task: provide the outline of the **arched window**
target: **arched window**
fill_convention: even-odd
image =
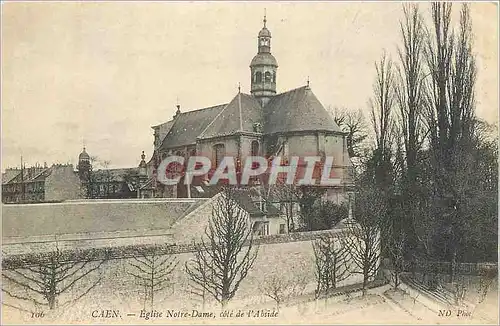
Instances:
[[[272,76],[271,72],[267,71],[265,73],[265,82],[271,82],[272,80]]]
[[[276,73],[274,73],[273,76],[273,83],[276,83]]]
[[[225,155],[225,145],[223,144],[217,144],[212,148],[214,148],[215,164],[216,162],[217,166],[219,165]]]
[[[259,71],[258,70],[255,74],[255,82],[258,83],[262,82],[262,73]]]
[[[255,156],[259,155],[259,142],[257,141],[252,141],[251,146],[251,156]]]

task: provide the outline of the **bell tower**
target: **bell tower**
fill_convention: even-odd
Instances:
[[[276,83],[277,61],[271,53],[271,34],[266,25],[267,22],[266,15],[264,15],[263,26],[258,35],[258,53],[252,60],[250,65],[251,75],[251,94],[259,100],[260,104],[264,107],[269,101],[272,96],[276,94]]]

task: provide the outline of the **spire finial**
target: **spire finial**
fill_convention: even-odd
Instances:
[[[145,155],[144,151],[142,151],[141,158],[143,160],[145,160]]]
[[[242,92],[241,91],[241,85],[239,81],[238,83],[238,93]]]
[[[311,87],[310,86],[310,80],[308,75],[307,77],[307,88]]]
[[[267,20],[266,17],[266,8],[264,8],[264,20],[263,18],[264,27],[265,29]]]

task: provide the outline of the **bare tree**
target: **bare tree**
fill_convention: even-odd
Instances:
[[[400,22],[400,26],[402,41],[402,45],[398,49],[399,58],[400,62],[397,69],[395,88],[395,93],[399,110],[399,122],[403,137],[406,156],[406,162],[409,176],[412,180],[415,178],[417,154],[421,149],[425,135],[425,121],[424,117],[425,103],[425,78],[426,78],[423,53],[425,45],[425,27],[417,4],[404,4],[403,9],[404,19]]]
[[[479,287],[477,288],[478,296],[478,304],[482,303],[485,299],[491,288],[496,278],[497,280],[497,270],[493,269],[488,269],[481,271],[479,274]]]
[[[190,271],[198,275],[195,277],[190,277],[188,290],[187,291],[201,301],[202,309],[205,309],[207,298],[209,294],[206,289],[206,285],[208,282],[208,275],[209,271],[206,263],[200,256],[201,251],[194,251],[195,259],[192,260],[185,263],[185,271],[192,270]],[[195,248],[197,243],[194,243]],[[191,266],[188,265],[191,264]]]
[[[341,129],[348,134],[346,138],[348,151],[350,158],[359,157],[363,155],[362,150],[362,144],[368,136],[366,122],[362,110],[350,110],[346,108],[337,108],[330,109],[332,115],[335,122]]]
[[[343,247],[347,248],[348,253],[353,265],[352,273],[363,274],[363,295],[365,295],[368,284],[376,274],[380,263],[380,229],[378,224],[376,215],[367,214],[358,209],[356,213],[356,220],[345,220],[346,231],[344,236],[340,238]]]
[[[404,253],[406,241],[406,235],[403,230],[395,231],[393,230],[389,232],[392,234],[388,248],[389,248],[389,253],[391,265],[391,269],[390,271],[394,289],[398,288],[401,282],[400,276],[403,271],[404,273]]]
[[[284,182],[278,182],[274,185],[267,185],[267,190],[263,191],[267,194],[269,194],[268,198],[264,198],[264,200],[268,200],[272,198],[274,202],[275,200],[279,201],[282,209],[281,210],[286,220],[287,228],[288,232],[294,232],[296,225],[295,221],[298,217],[298,213],[295,208],[298,204],[301,194],[301,190],[296,185],[292,184],[287,184]]]
[[[234,199],[235,198],[234,189],[226,186],[220,195],[216,200],[212,212],[212,217],[205,231],[206,240],[202,237],[200,243],[196,244],[195,256],[185,267],[191,281],[208,292],[223,308],[234,297],[241,283],[245,278],[252,267],[257,256],[257,249],[253,243],[253,237],[247,213],[242,210]]]
[[[375,67],[377,76],[374,85],[374,96],[369,102],[371,109],[371,120],[375,135],[376,147],[385,158],[387,150],[390,149],[393,139],[393,126],[394,124],[392,111],[395,103],[394,85],[395,79],[393,65],[393,61],[384,53],[379,62],[375,62]]]
[[[422,16],[419,10],[418,4],[403,4],[403,19],[400,23],[401,44],[398,48],[399,60],[396,77],[395,92],[399,113],[397,123],[403,143],[404,155],[400,155],[402,159],[401,174],[402,192],[405,197],[405,202],[403,215],[409,249],[414,250],[417,246],[417,241],[412,228],[412,220],[422,213],[417,209],[421,205],[418,188],[418,161],[428,130],[425,119],[425,107],[426,93],[425,82],[427,75],[424,70],[425,66],[424,52],[426,43],[426,32]]]
[[[452,16],[452,3],[437,2],[432,4],[431,12],[433,24],[425,51],[425,57],[431,76],[428,94],[428,115],[427,119],[430,129],[430,146],[434,188],[436,213],[441,217],[439,227],[442,231],[442,245],[436,245],[438,258],[450,261],[450,276],[452,280],[457,260],[465,248],[462,240],[466,238],[467,228],[469,193],[474,186],[467,168],[472,158],[475,123],[475,97],[474,90],[476,78],[476,64],[472,49],[473,38],[469,5],[463,4],[460,13],[460,24],[457,32],[451,24]]]
[[[459,306],[463,305],[469,286],[469,282],[465,276],[459,276],[453,281],[451,290],[453,295],[454,303],[455,305]]]
[[[109,166],[111,165],[111,161],[107,160],[103,160],[101,163],[102,166],[104,171],[103,170],[104,175],[102,176],[104,183],[104,194],[105,198],[109,198],[110,196],[110,186],[112,179],[111,172],[110,174]]]
[[[171,281],[170,277],[178,263],[177,258],[173,255],[162,253],[162,248],[156,245],[149,248],[140,247],[134,248],[133,256],[129,262],[132,271],[127,271],[128,274],[134,277],[138,285],[144,289],[144,305],[145,307],[148,300],[150,304],[150,309],[154,309],[155,295],[159,293],[170,285]]]
[[[393,217],[388,212],[389,203],[394,187],[394,176],[393,155],[396,132],[393,110],[395,104],[394,83],[394,72],[392,60],[384,53],[379,62],[375,64],[376,72],[376,77],[374,85],[374,97],[370,100],[371,112],[371,120],[374,131],[375,139],[375,147],[371,158],[367,163],[367,169],[358,182],[359,191],[365,191],[365,194],[371,193],[368,199],[377,201],[377,220],[389,224]],[[369,210],[365,214],[369,214]]]
[[[315,260],[315,270],[317,285],[314,297],[319,298],[320,295],[325,294],[329,291],[336,288],[339,282],[346,280],[351,274],[349,259],[349,251],[345,245],[335,249],[335,241],[329,236],[323,236],[313,242],[313,249]]]
[[[281,304],[294,297],[302,295],[304,293],[307,282],[307,278],[304,276],[300,276],[293,273],[288,273],[292,275],[282,275],[276,270],[270,277],[266,277],[263,284],[260,289],[264,295],[270,298],[276,302],[276,306],[278,311],[280,310]]]
[[[10,297],[37,305],[47,306],[51,309],[74,302],[85,296],[101,282],[100,272],[95,279],[89,279],[94,273],[99,271],[101,267],[108,259],[107,255],[94,250],[88,250],[77,252],[63,252],[56,245],[56,251],[34,255],[27,260],[18,260],[11,257],[7,262],[3,261],[2,275],[4,279],[2,291]],[[58,302],[62,295],[71,297],[62,303]]]

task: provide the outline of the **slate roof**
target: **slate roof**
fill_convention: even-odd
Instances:
[[[101,180],[104,181],[109,181],[122,182],[127,181],[125,177],[128,176],[134,176],[138,174],[138,168],[118,168],[114,169],[102,169],[94,171],[94,175],[95,175],[97,181]]]
[[[262,216],[266,215],[271,216],[277,216],[281,214],[280,210],[278,210],[271,202],[267,202],[266,206],[267,210],[266,212],[262,211],[256,204],[259,200],[259,193],[254,189],[233,189],[234,198],[241,207],[252,216]],[[222,191],[221,186],[211,186],[199,185],[197,186],[191,186],[191,195],[196,198],[212,198],[217,194]],[[199,188],[203,189],[203,193],[198,191]]]
[[[253,96],[246,94],[238,93],[227,106],[225,106],[215,118],[200,135],[199,138],[210,138],[220,136],[229,135],[239,131],[254,132],[254,123],[263,123],[262,113],[262,109],[259,103]]]
[[[147,230],[168,229],[178,219],[182,217],[199,204],[199,200],[184,201],[158,200],[95,200],[90,201],[81,201],[57,203],[14,205],[2,205],[2,237],[24,237],[63,234],[90,234],[105,231],[110,232],[132,230]]]
[[[262,53],[258,53],[252,60],[250,65],[251,67],[256,66],[267,66],[269,65],[273,66],[278,67],[277,61],[275,58],[271,53],[264,52]]]
[[[23,174],[21,179],[21,170],[14,170],[8,173],[9,175],[2,176],[2,184],[23,182],[26,183],[30,182],[43,181],[51,172],[51,168],[47,167],[29,167],[23,169]]]
[[[168,121],[159,125],[154,126],[151,128],[158,128],[160,141],[156,146],[161,146],[161,145],[167,134],[168,134],[172,127],[174,122],[173,120],[169,121]]]
[[[312,92],[309,87],[305,86],[273,96],[266,106],[262,108],[257,100],[251,95],[239,93],[227,104],[220,105],[198,110],[183,112],[174,119],[170,128],[162,143],[161,148],[165,149],[196,144],[196,138],[203,139],[233,134],[238,131],[253,132],[255,123],[260,123],[263,127],[263,134],[269,134],[302,131],[313,131],[342,132],[330,115]]]
[[[19,169],[7,169],[6,172],[2,173],[2,184],[8,183],[21,173],[21,170]]]
[[[197,138],[215,118],[227,104],[223,104],[198,110],[184,112],[179,114],[174,120],[173,125],[163,141],[161,147],[165,149],[173,147],[177,147],[195,144]]]
[[[257,208],[256,202],[258,202],[258,194],[256,190],[250,189],[248,190],[244,189],[240,189],[234,192],[235,199],[242,208],[246,211],[252,216],[264,216],[262,215],[276,216],[280,215],[280,212],[275,206],[268,202],[267,201],[266,206],[267,212],[262,211],[258,206]]]
[[[259,37],[264,36],[271,37],[271,33],[270,33],[269,29],[266,29],[268,28],[264,26],[260,31],[259,33]]]
[[[271,134],[281,132],[304,131],[323,131],[342,132],[327,111],[309,88],[305,86],[290,91],[273,96],[264,109],[264,134]]]

